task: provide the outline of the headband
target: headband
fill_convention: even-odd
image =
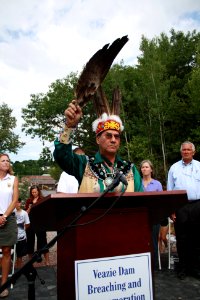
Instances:
[[[107,113],[103,113],[101,116],[92,123],[92,128],[93,130],[96,134],[97,135],[104,131],[109,130],[115,130],[121,133],[123,131],[124,127],[121,120],[119,116],[115,115],[108,115]]]

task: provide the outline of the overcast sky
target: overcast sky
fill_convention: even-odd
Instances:
[[[125,64],[132,65],[136,64],[142,35],[150,39],[164,32],[168,34],[171,28],[186,32],[194,30],[200,31],[200,0],[194,0],[103,0],[0,0],[0,106],[3,102],[13,109],[13,116],[17,116],[18,124],[16,133],[20,135],[22,140],[26,141],[27,145],[20,150],[17,155],[11,155],[12,160],[38,159],[43,145],[36,139],[34,140],[21,134],[20,128],[23,121],[20,117],[22,107],[26,107],[30,100],[30,94],[46,93],[50,84],[56,80],[66,77],[71,72],[81,71],[83,66],[92,55],[106,43],[110,43],[120,36],[128,35],[129,41],[121,51],[114,63],[124,60]]]

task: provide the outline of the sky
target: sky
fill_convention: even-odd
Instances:
[[[11,115],[17,117],[17,127],[15,131],[26,144],[23,148],[19,150],[17,155],[10,154],[12,161],[20,161],[32,159],[38,159],[42,149],[42,144],[37,138],[33,139],[21,132],[21,126],[23,122],[21,115],[21,109],[26,107],[30,101],[30,94],[46,93],[51,83],[67,76],[71,72],[80,72],[85,64],[94,53],[108,43],[112,43],[116,38],[128,35],[129,41],[120,52],[114,62],[119,63],[122,59],[126,65],[134,66],[137,62],[142,35],[149,39],[159,36],[163,32],[168,34],[172,28],[185,32],[196,30],[200,32],[200,0],[194,0],[122,0],[17,0],[0,0],[0,105],[5,102],[13,111]],[[53,152],[53,143],[47,144]]]

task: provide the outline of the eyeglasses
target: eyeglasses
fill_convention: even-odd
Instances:
[[[104,136],[108,139],[112,139],[113,137],[117,140],[121,139],[120,138],[120,134],[114,134],[107,132],[106,132]]]

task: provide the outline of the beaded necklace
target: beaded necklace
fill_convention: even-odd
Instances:
[[[106,169],[104,162],[102,163],[103,162],[94,163],[95,159],[95,157],[89,157],[88,160],[89,167],[91,171],[95,176],[96,177],[104,182],[106,186],[110,185],[115,177],[115,175],[119,172],[123,173],[126,177],[127,174],[130,170],[132,166],[132,163],[128,161],[118,161],[113,167],[113,171],[111,172],[107,172]]]

